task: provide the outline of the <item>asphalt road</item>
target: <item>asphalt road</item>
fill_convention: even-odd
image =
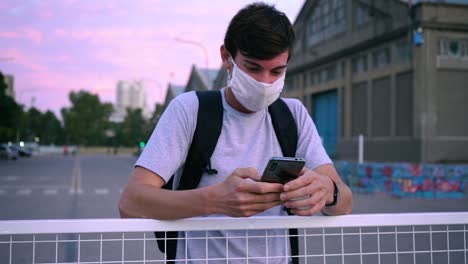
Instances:
[[[36,219],[65,219],[88,218],[114,218],[119,217],[117,207],[119,196],[133,168],[135,157],[127,156],[38,156],[11,161],[0,160],[0,220]]]
[[[117,218],[119,217],[117,205],[121,193],[133,168],[136,157],[130,156],[94,155],[96,156],[37,156],[11,161],[0,160],[0,220],[49,219]],[[442,212],[447,211],[468,211],[468,200],[397,199],[381,194],[370,195],[354,194],[354,213]],[[119,234],[108,235],[117,237],[117,242],[102,247],[104,252],[99,252],[99,242],[84,243],[80,255],[81,261],[99,261],[101,257],[105,261],[119,261],[122,257],[121,244],[118,240]],[[38,247],[35,258],[36,263],[76,262],[78,252],[74,243],[65,243],[61,246],[45,242],[44,252],[52,252],[57,249],[57,258],[50,259],[52,254],[41,254]],[[395,263],[398,257],[400,263],[430,263],[430,253],[415,256],[411,254],[399,256],[392,254],[384,255],[379,263]],[[12,251],[14,256],[11,263],[31,263],[33,249],[30,245],[16,244]],[[467,257],[465,252],[455,252],[456,254],[440,252],[440,262],[437,254],[432,255],[436,263],[457,263]],[[306,245],[319,250],[324,244],[333,255],[333,245],[340,241],[334,241],[333,236],[326,240],[314,239],[312,235]],[[377,255],[370,254],[362,256],[349,256],[344,263],[377,263]],[[134,249],[129,245],[124,259],[140,259],[142,251],[140,244],[135,244]],[[0,244],[0,263],[9,263],[9,244]],[[371,247],[376,244],[375,230],[371,230],[369,235],[363,237],[363,243],[367,243]],[[160,257],[153,244],[146,249],[148,257],[153,255],[153,259]],[[342,258],[335,256],[326,257],[326,263],[342,263]],[[308,258],[308,263],[324,263],[323,257]],[[452,245],[466,241],[468,236],[465,231]],[[395,245],[395,239],[389,238],[382,241],[382,245]],[[345,246],[354,253],[359,247],[355,242]],[[76,236],[70,235],[64,239],[76,240]],[[416,240],[426,241],[428,237],[422,236]],[[335,245],[337,251],[341,251],[339,245]],[[0,242],[8,238],[0,237]]]

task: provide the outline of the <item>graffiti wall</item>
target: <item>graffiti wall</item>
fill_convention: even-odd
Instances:
[[[335,164],[340,174],[354,192],[366,193],[383,192],[396,197],[415,197],[432,199],[443,198],[468,198],[468,192],[465,187],[468,183],[468,165],[419,164],[401,163],[366,163],[360,164],[348,162],[336,162]]]

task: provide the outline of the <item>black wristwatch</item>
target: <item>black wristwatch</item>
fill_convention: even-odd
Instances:
[[[333,201],[331,203],[324,205],[327,207],[333,206],[337,204],[338,197],[338,193],[339,191],[337,186],[335,182],[332,180],[334,186]]]

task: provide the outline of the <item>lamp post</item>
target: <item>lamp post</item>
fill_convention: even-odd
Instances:
[[[207,69],[209,68],[208,53],[208,52],[205,46],[200,42],[195,41],[191,40],[184,39],[177,37],[175,37],[174,40],[178,42],[179,42],[196,46],[202,49],[204,53],[206,67]]]

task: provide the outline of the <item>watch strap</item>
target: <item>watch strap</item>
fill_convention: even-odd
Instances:
[[[334,188],[333,199],[334,200],[330,203],[325,205],[327,207],[333,206],[337,204],[338,197],[338,193],[339,191],[336,183],[332,180]]]

